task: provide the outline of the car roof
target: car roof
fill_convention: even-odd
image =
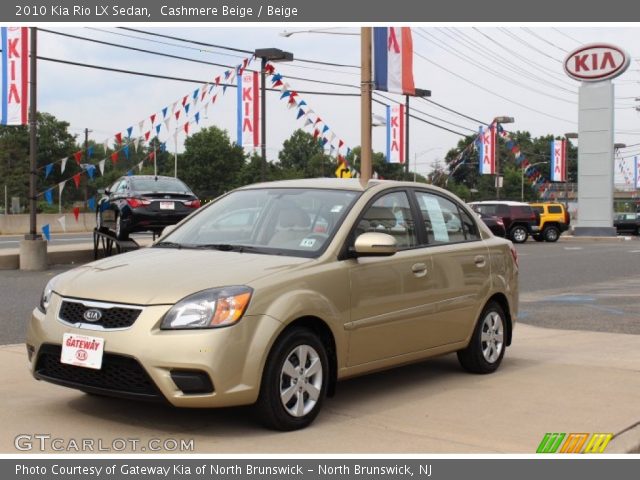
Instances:
[[[145,179],[156,180],[154,179],[163,180],[172,180],[181,181],[181,180],[175,177],[166,176],[162,176],[158,175],[159,176],[151,175],[132,175],[130,176],[125,176],[120,178],[122,178],[135,180],[136,179]]]
[[[344,190],[362,192],[375,187],[408,187],[428,189],[452,195],[451,192],[429,184],[416,182],[406,182],[390,180],[374,179],[369,180],[364,187],[358,178],[347,179],[335,178],[309,178],[305,179],[284,180],[252,184],[238,188],[237,190],[245,190],[267,188],[291,188],[314,189],[327,189]]]
[[[511,201],[493,200],[489,200],[487,201],[483,201],[469,202],[470,205],[482,205],[499,204],[513,206],[529,206],[529,204],[523,202]]]

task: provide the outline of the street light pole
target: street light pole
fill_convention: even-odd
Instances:
[[[293,61],[294,57],[292,53],[275,48],[267,48],[263,49],[256,49],[254,53],[255,57],[261,59],[261,67],[260,71],[261,83],[261,152],[262,159],[261,168],[261,180],[266,182],[267,172],[266,141],[266,67],[268,62],[284,62]]]
[[[568,147],[570,144],[569,139],[577,139],[579,136],[579,134],[575,132],[569,132],[565,134],[565,138],[567,149],[565,159],[565,181],[564,190],[565,204],[565,208],[568,212],[568,197],[569,171],[568,164],[569,162]]]
[[[30,174],[29,178],[30,210],[30,223],[29,234],[25,238],[29,240],[36,240],[42,238],[37,233],[37,228],[36,211],[37,207],[36,196],[36,183],[37,179],[36,174],[37,144],[37,28],[31,26],[30,31],[30,100],[29,122],[30,130]]]

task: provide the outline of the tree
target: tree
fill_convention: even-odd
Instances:
[[[242,147],[232,143],[227,132],[213,126],[202,130],[185,139],[185,153],[180,156],[178,170],[180,178],[203,200],[212,199],[236,187],[241,185],[241,174],[245,165],[245,157]]]
[[[335,171],[336,163],[332,158],[325,154],[323,149],[319,142],[310,134],[299,129],[292,134],[290,138],[284,141],[283,147],[279,153],[279,163],[284,177],[299,178],[332,177]]]
[[[27,126],[0,126],[0,177],[2,185],[7,185],[8,197],[19,197],[21,205],[26,205],[29,194],[29,130]],[[75,137],[68,132],[69,123],[58,120],[51,114],[41,112],[37,113],[38,150],[36,155],[37,175],[37,181],[36,190],[41,192],[60,179],[59,168],[54,170],[51,175],[45,181],[44,174],[44,169],[47,164],[55,162],[66,156],[70,156],[76,148]]]

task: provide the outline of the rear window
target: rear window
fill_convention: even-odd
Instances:
[[[555,214],[559,214],[563,213],[563,210],[561,206],[555,205],[551,205],[548,207],[549,213]]]
[[[180,193],[186,193],[190,195],[191,191],[181,180],[174,178],[132,178],[131,181],[133,189],[139,192]]]

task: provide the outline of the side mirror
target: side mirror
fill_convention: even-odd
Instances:
[[[360,235],[356,238],[353,250],[357,256],[390,256],[395,254],[398,250],[396,240],[393,236],[384,233],[368,232]]]
[[[160,237],[163,237],[167,235],[173,231],[176,227],[176,225],[169,225],[162,230]]]

